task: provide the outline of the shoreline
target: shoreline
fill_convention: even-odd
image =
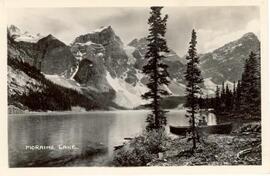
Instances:
[[[246,122],[236,128],[229,134],[212,134],[201,136],[202,141],[197,143],[197,148],[195,152],[191,153],[192,144],[188,142],[188,138],[174,137],[173,138],[169,136],[165,139],[165,144],[163,144],[163,151],[157,154],[153,154],[146,152],[147,146],[144,142],[145,136],[142,134],[125,143],[122,148],[114,151],[114,165],[118,167],[127,167],[134,166],[134,159],[136,161],[135,166],[196,166],[200,165],[207,166],[221,166],[228,165],[226,166],[239,165],[261,165],[262,161],[261,150],[261,122]],[[147,160],[145,163],[141,162]]]
[[[101,113],[110,113],[127,112],[131,112],[129,111],[136,112],[147,112],[151,110],[141,109],[128,109],[124,110],[120,109],[119,110],[113,109],[115,110],[101,110],[83,111],[23,111],[23,113],[8,113],[8,116],[18,116],[35,115],[58,115],[75,114],[84,114]],[[185,109],[165,109],[170,112],[174,112],[185,111]]]

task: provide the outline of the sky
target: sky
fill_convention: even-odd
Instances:
[[[148,32],[148,26],[147,22],[150,10],[148,7],[101,7],[91,8],[17,8],[8,10],[8,24],[14,24],[23,31],[27,31],[34,34],[39,33],[45,36],[51,34],[67,44],[70,44],[77,36],[88,33],[103,26],[111,26],[115,32],[126,45],[134,39],[147,36]],[[163,7],[162,14],[168,14],[166,38],[170,49],[171,47],[178,55],[182,56],[186,54],[191,35],[192,28],[197,31],[197,38],[198,44],[197,48],[199,53],[204,53],[209,52],[217,48],[222,46],[228,42],[238,39],[247,32],[254,32],[260,40],[260,12],[258,7],[252,6],[216,6],[206,7]]]

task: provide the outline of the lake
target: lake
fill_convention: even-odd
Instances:
[[[141,133],[145,126],[145,122],[146,116],[149,111],[139,110],[133,111],[108,111],[104,112],[100,111],[81,113],[49,113],[31,114],[9,115],[8,124],[9,161],[10,167],[33,167],[66,166],[110,166],[110,161],[112,157],[114,146],[121,145],[126,137],[133,137]],[[185,110],[173,110],[168,113],[168,125],[188,125],[188,120],[185,116]],[[166,130],[168,131],[168,126]]]

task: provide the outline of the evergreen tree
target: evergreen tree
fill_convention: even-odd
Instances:
[[[196,38],[197,38],[195,30],[192,30],[192,33],[188,54],[186,57],[187,61],[187,66],[185,76],[186,82],[187,80],[186,91],[186,101],[187,113],[186,115],[190,120],[191,125],[192,129],[192,133],[193,149],[197,148],[196,147],[196,139],[198,134],[196,134],[195,121],[195,116],[198,112],[199,109],[197,100],[200,93],[200,89],[199,84],[201,84],[203,81],[201,74],[201,72],[198,66],[199,64],[199,57],[197,56],[196,45],[197,43]]]
[[[226,84],[225,95],[225,106],[226,112],[230,113],[232,110],[232,93],[230,89],[229,88],[228,84]]]
[[[233,82],[233,92],[232,92],[234,96],[236,93],[236,84],[234,80]]]
[[[170,94],[166,90],[162,89],[162,85],[169,85],[169,75],[167,71],[167,65],[161,61],[165,58],[164,54],[169,52],[166,41],[164,37],[166,32],[166,23],[169,15],[165,15],[165,17],[161,17],[161,11],[163,7],[151,7],[150,18],[148,19],[148,23],[150,26],[149,30],[149,34],[147,37],[148,44],[147,47],[147,51],[145,57],[147,60],[147,64],[143,68],[143,73],[147,75],[149,80],[148,81],[147,86],[149,89],[149,91],[142,95],[142,99],[151,100],[151,102],[145,106],[148,107],[152,110],[152,113],[147,116],[147,125],[146,129],[149,131],[155,129],[159,129],[165,126],[167,122],[165,115],[167,111],[162,110],[160,105],[162,97]]]
[[[205,101],[205,106],[204,107],[205,109],[209,109],[209,97],[207,93]]]
[[[214,108],[216,113],[220,113],[220,90],[218,86],[216,86],[215,97],[215,103]]]
[[[203,99],[203,97],[201,95],[198,99],[199,108],[201,109],[205,107],[205,105],[206,99]]]
[[[259,115],[260,113],[260,106],[261,102],[260,91],[260,71],[259,60],[256,56],[255,53],[251,52],[248,59],[247,59],[244,67],[244,71],[242,75],[242,96],[243,96],[241,109],[242,113],[247,113],[251,115]]]
[[[225,88],[225,84],[226,83],[222,82],[222,85],[220,99],[220,111],[223,112],[225,111],[225,106],[226,108],[225,101],[225,95],[226,97],[225,93],[226,95]]]
[[[210,106],[209,107],[214,109],[215,111],[215,98],[213,97],[211,98],[210,99]]]
[[[226,90],[225,89],[225,84],[226,83],[222,82],[221,94],[221,98],[224,99],[225,99]]]
[[[236,109],[236,98],[237,94],[236,89],[236,84],[234,80],[233,84],[233,88],[232,97],[232,111],[235,111]]]
[[[242,95],[241,97],[242,91],[242,85],[240,79],[237,84],[236,91],[236,99],[235,97],[236,111],[239,112],[240,112],[242,100]]]

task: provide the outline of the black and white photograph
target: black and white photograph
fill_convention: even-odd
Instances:
[[[208,5],[200,6],[131,6],[50,7],[6,8],[7,84],[7,108],[8,168],[71,167],[118,167],[191,166],[261,166],[263,162],[262,139],[262,79],[261,74],[263,59],[262,46],[263,39],[261,6],[255,5],[232,6],[228,5],[216,6]]]

